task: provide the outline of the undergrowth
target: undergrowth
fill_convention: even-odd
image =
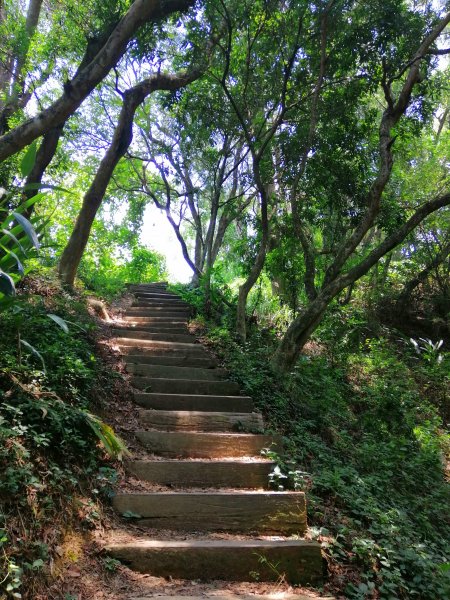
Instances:
[[[379,598],[435,600],[450,597],[448,561],[450,534],[448,518],[449,494],[445,479],[445,458],[450,442],[443,429],[442,413],[448,399],[449,354],[441,353],[441,359],[416,352],[412,343],[398,334],[368,322],[364,314],[349,310],[346,315],[340,311],[326,320],[293,371],[287,376],[272,372],[270,362],[277,340],[274,331],[253,329],[245,346],[237,344],[228,325],[208,324],[205,336],[245,393],[251,396],[264,415],[267,428],[284,434],[286,452],[270,479],[277,489],[288,486],[307,491],[310,528],[323,543],[329,565],[330,582],[327,590],[351,599]],[[177,287],[188,302],[195,292]],[[203,306],[198,296],[196,306]]]
[[[73,526],[92,528],[100,517],[96,499],[100,494],[108,494],[115,479],[115,471],[106,460],[104,449],[99,443],[98,434],[108,436],[109,429],[90,414],[102,395],[107,393],[110,377],[95,357],[94,342],[95,325],[81,297],[67,294],[53,281],[41,277],[37,280],[24,280],[21,294],[8,309],[1,313],[0,367],[0,598],[34,598],[58,572],[59,551],[65,532]]]

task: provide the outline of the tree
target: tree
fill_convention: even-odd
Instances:
[[[427,216],[449,204],[450,194],[442,193],[419,205],[398,227],[396,231],[387,236],[364,257],[355,260],[357,251],[367,234],[374,228],[381,209],[383,196],[390,179],[394,162],[393,148],[396,138],[396,130],[405,114],[411,106],[414,91],[423,81],[426,62],[434,51],[436,41],[450,21],[450,13],[437,20],[408,62],[396,72],[386,61],[381,60],[381,71],[380,84],[383,90],[385,105],[380,121],[378,136],[378,163],[374,177],[365,199],[365,207],[352,230],[345,237],[334,252],[332,260],[327,267],[320,290],[288,328],[273,360],[274,365],[278,368],[284,370],[291,368],[304,345],[320,322],[326,309],[334,298],[347,287],[351,285],[366,273],[384,256],[404,240]],[[357,264],[351,265],[351,259]]]

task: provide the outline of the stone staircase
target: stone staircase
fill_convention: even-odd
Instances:
[[[302,492],[278,492],[268,490],[268,476],[275,464],[261,457],[261,449],[270,447],[281,451],[281,438],[264,434],[262,416],[254,411],[252,398],[240,395],[239,385],[226,379],[226,372],[217,366],[216,359],[188,332],[187,323],[192,310],[177,296],[168,292],[165,284],[145,284],[129,287],[136,299],[123,317],[123,324],[114,331],[136,391],[135,400],[140,407],[140,429],[134,433],[145,449],[145,458],[127,460],[126,469],[130,476],[130,491],[117,493],[112,504],[120,514],[132,514],[142,535],[107,544],[107,553],[138,571],[156,576],[196,580],[275,581],[282,577],[290,583],[317,585],[322,579],[322,558],[319,544],[301,538],[307,531],[305,498]],[[133,489],[132,481],[143,483],[138,489]]]

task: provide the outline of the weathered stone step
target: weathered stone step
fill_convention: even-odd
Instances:
[[[261,432],[263,428],[263,421],[261,415],[257,413],[245,413],[223,412],[159,410],[150,410],[140,409],[139,418],[141,425],[159,430],[172,431],[215,431],[219,432],[234,431]]]
[[[167,341],[189,343],[195,343],[195,338],[193,335],[186,333],[182,334],[176,333],[153,333],[146,330],[131,328],[116,328],[112,330],[112,334],[116,337],[124,337],[146,341],[152,341],[154,340],[166,342]]]
[[[199,354],[209,356],[203,346],[197,343],[172,342],[160,340],[150,340],[138,339],[122,335],[116,338],[118,345],[140,347],[144,350],[151,350],[149,349],[179,352],[198,355]]]
[[[139,302],[146,306],[153,307],[165,307],[185,308],[186,310],[190,310],[191,306],[179,300],[162,301],[150,299],[146,299],[145,297],[139,297],[139,299],[132,302],[140,301]]]
[[[134,393],[134,399],[136,403],[145,408],[167,410],[186,410],[216,412],[236,411],[242,413],[253,412],[253,401],[251,397],[237,396],[194,395],[186,394],[172,394],[150,393]]]
[[[304,492],[244,491],[216,492],[177,492],[121,493],[114,497],[112,503],[115,510],[121,514],[129,511],[141,517],[136,522],[139,527],[165,528],[173,530],[196,531],[216,531],[239,532],[280,535],[302,535],[306,529],[306,510],[305,497]]]
[[[222,380],[227,376],[227,372],[223,369],[206,369],[191,367],[163,365],[151,365],[143,363],[129,362],[126,358],[127,367],[127,371],[136,375],[154,378],[160,378],[204,380],[213,381]]]
[[[122,315],[122,321],[129,321],[138,323],[143,324],[148,324],[162,326],[187,326],[187,319],[183,318],[171,318],[167,319],[164,317],[151,317],[136,315]]]
[[[289,594],[285,592],[273,594],[245,594],[233,592],[227,589],[223,589],[219,591],[214,591],[210,594],[205,594],[200,590],[194,595],[185,596],[181,595],[174,595],[170,596],[158,595],[157,600],[273,600],[280,597],[280,600],[336,600],[333,597],[320,595],[311,591],[307,595],[294,593]],[[149,595],[147,596],[137,596],[129,597],[128,600],[156,600],[156,596]]]
[[[206,351],[204,347],[199,344],[195,344],[192,349],[177,348],[169,347],[163,347],[155,346],[155,343],[141,343],[141,340],[133,340],[129,339],[118,343],[124,356],[131,354],[144,356],[159,357],[192,358],[211,359],[211,355]]]
[[[160,577],[170,577],[184,579],[246,581],[277,581],[282,575],[290,584],[317,585],[323,581],[323,567],[320,544],[311,541],[297,540],[272,541],[264,540],[222,540],[210,539],[204,540],[192,539],[179,541],[145,540],[139,542],[110,544],[105,548],[111,556],[122,561],[134,570]]]
[[[156,379],[149,377],[133,376],[131,380],[132,385],[137,388],[149,392],[154,392],[178,394],[182,393],[186,394],[227,395],[239,395],[240,391],[240,387],[237,383],[229,381],[209,381],[197,380],[160,378]]]
[[[143,306],[145,307],[132,307],[128,308],[126,312],[126,316],[140,316],[153,317],[154,319],[159,318],[163,320],[182,320],[186,321],[191,317],[191,313],[184,310],[179,310],[163,309],[159,311]]]
[[[149,333],[186,334],[190,333],[185,323],[177,325],[166,325],[160,326],[157,324],[153,324],[141,323],[132,321],[128,321],[124,326],[116,327],[125,330],[134,330],[145,331]]]
[[[161,305],[156,305],[148,302],[142,300],[136,300],[131,304],[131,308],[138,307],[147,308],[155,313],[171,311],[172,312],[182,312],[191,313],[191,307],[184,305],[175,304],[171,303],[164,303]]]
[[[156,461],[142,460],[131,460],[126,462],[126,470],[135,477],[156,484],[176,487],[223,488],[259,488],[268,489],[269,475],[276,464],[270,461],[254,460],[247,462],[240,461],[182,460],[160,460]]]
[[[127,313],[137,308],[142,308],[148,312],[156,315],[168,313],[169,312],[179,314],[184,314],[182,313],[190,314],[190,309],[183,306],[154,306],[151,304],[147,304],[144,302],[137,302],[133,304],[127,309]]]
[[[178,356],[166,355],[149,355],[141,353],[137,353],[135,354],[127,354],[125,358],[126,365],[135,363],[140,364],[169,366],[192,367],[197,368],[212,369],[217,366],[217,362],[209,358],[202,358],[190,357],[185,354]]]
[[[177,294],[173,294],[172,292],[152,290],[134,290],[133,295],[137,298],[148,298],[158,300],[179,300],[180,302],[184,302]]]
[[[152,453],[170,458],[220,458],[252,456],[259,456],[263,448],[270,448],[280,453],[282,449],[281,436],[256,434],[173,432],[147,431],[138,431],[134,434],[146,448]]]

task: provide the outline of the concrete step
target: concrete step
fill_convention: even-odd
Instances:
[[[137,302],[132,304],[130,308],[127,309],[127,313],[136,308],[141,308],[156,315],[163,314],[168,312],[184,314],[182,313],[190,314],[190,309],[183,306],[154,306],[151,304],[147,304],[144,302]]]
[[[166,431],[200,431],[223,432],[232,431],[261,432],[263,429],[263,420],[259,413],[212,412],[202,411],[150,410],[140,409],[139,418],[141,425],[151,428]]]
[[[149,317],[155,319],[159,318],[159,319],[167,321],[168,320],[177,320],[187,322],[192,314],[184,310],[164,309],[158,311],[144,306],[136,307],[132,306],[126,310],[126,316],[138,316]]]
[[[154,325],[167,327],[168,326],[187,326],[187,319],[183,318],[173,318],[167,319],[163,317],[149,317],[137,315],[122,315],[122,321],[129,321],[138,323],[143,324]]]
[[[217,362],[209,358],[202,358],[190,357],[185,354],[180,356],[164,355],[159,355],[159,356],[140,353],[126,355],[124,359],[127,365],[136,363],[140,365],[152,365],[171,366],[190,367],[208,369],[212,369],[217,367]]]
[[[221,531],[241,533],[241,532],[277,535],[302,535],[306,530],[306,513],[305,494],[300,492],[246,491],[219,491],[215,492],[174,492],[122,493],[115,495],[111,504],[120,515],[129,511],[141,517],[135,521],[139,527],[146,527],[188,531]]]
[[[186,333],[182,334],[174,333],[152,333],[146,330],[131,328],[116,328],[112,330],[113,337],[124,337],[146,341],[152,341],[154,340],[166,342],[167,341],[189,343],[195,343],[196,339],[193,335]]]
[[[185,308],[186,310],[190,310],[191,306],[179,300],[174,300],[162,301],[151,299],[147,299],[141,296],[137,298],[134,302],[140,301],[139,302],[146,306],[153,307],[165,307]]]
[[[163,365],[152,365],[143,363],[129,362],[127,358],[127,372],[140,376],[155,378],[180,379],[206,380],[211,381],[223,380],[227,375],[227,370],[216,368],[214,369],[208,369],[192,367]]]
[[[198,590],[196,594],[190,595],[174,595],[170,596],[158,595],[157,600],[276,600],[278,598],[281,600],[337,600],[329,596],[324,596],[320,594],[309,591],[307,595],[294,593],[291,594],[284,592],[272,594],[243,594],[238,591],[234,593],[226,588],[204,594],[202,590]],[[156,600],[156,597],[148,595],[146,596],[135,596],[127,598],[127,600]],[[196,591],[194,587],[193,591]]]
[[[120,326],[117,326],[118,329],[127,330],[134,330],[145,331],[149,333],[155,333],[162,334],[160,333],[175,334],[182,334],[186,335],[190,332],[185,323],[178,324],[172,325],[166,325],[160,326],[159,324],[145,323],[135,322],[130,320]]]
[[[131,304],[131,308],[136,307],[142,307],[157,312],[163,312],[167,311],[176,312],[182,312],[191,313],[191,307],[184,305],[177,304],[171,303],[163,303],[160,305],[156,305],[147,301],[141,299],[137,299]]]
[[[182,379],[156,378],[137,376],[133,376],[130,383],[136,388],[148,392],[154,392],[174,394],[180,394],[233,395],[239,395],[240,391],[240,387],[237,383],[229,381],[212,381],[194,380]]]
[[[138,431],[134,434],[144,446],[152,453],[169,458],[227,458],[251,456],[260,456],[262,448],[271,448],[279,453],[283,450],[281,436],[256,434],[173,432],[147,431]]]
[[[147,340],[130,337],[121,334],[120,336],[115,338],[119,345],[127,346],[140,347],[144,350],[163,350],[168,352],[172,351],[191,355],[195,354],[196,355],[201,354],[207,357],[209,356],[203,346],[197,343],[174,342],[159,340]]]
[[[323,581],[323,564],[320,543],[302,540],[293,540],[273,541],[256,539],[252,540],[188,539],[190,540],[145,540],[133,542],[109,544],[105,547],[109,554],[138,572],[150,574],[154,576],[207,581],[212,580],[243,581],[278,581],[282,576],[288,583],[317,586]]]
[[[216,412],[227,412],[236,411],[242,413],[248,413],[253,411],[253,402],[250,397],[238,396],[193,395],[187,394],[172,394],[150,393],[134,393],[134,401],[141,406],[148,409],[175,410],[186,410]]]
[[[154,484],[177,487],[220,488],[259,488],[268,489],[269,475],[276,464],[270,461],[254,460],[247,462],[234,460],[226,461],[197,460],[193,461],[185,460],[160,460],[156,461],[142,460],[131,460],[126,463],[126,471],[138,479],[148,481]]]
[[[199,344],[195,344],[192,349],[188,349],[168,347],[155,346],[155,343],[149,342],[145,343],[141,343],[141,340],[136,340],[126,339],[122,342],[118,342],[122,353],[125,356],[132,354],[133,355],[140,355],[144,357],[172,357],[180,359],[184,358],[186,359],[197,358],[211,360],[211,355]]]
[[[150,300],[162,300],[160,301],[169,300],[174,300],[180,302],[184,302],[177,294],[173,294],[170,292],[160,291],[138,290],[134,290],[132,295],[136,298],[146,298]]]

